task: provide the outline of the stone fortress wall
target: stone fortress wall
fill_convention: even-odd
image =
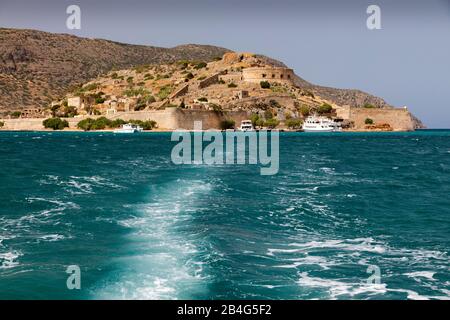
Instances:
[[[274,67],[253,67],[249,68],[244,68],[242,71],[242,77],[244,81],[249,82],[256,83],[260,83],[261,81],[265,81],[283,83],[293,85],[295,76],[293,69],[288,68]]]
[[[387,124],[395,131],[413,131],[415,128],[413,117],[407,108],[388,108],[384,109],[374,108],[359,108],[346,106],[348,107],[342,107],[336,108],[337,114],[338,117],[352,121],[354,124],[353,130],[365,130],[367,125],[365,123],[366,119],[372,119],[375,125]]]
[[[233,119],[238,126],[242,120],[248,119],[249,115],[246,111],[233,111],[227,112],[225,116],[212,111],[202,110],[184,110],[176,108],[167,108],[164,110],[137,111],[123,112],[118,112],[113,115],[107,115],[106,117],[112,120],[121,118],[126,121],[133,120],[142,120],[140,121],[152,120],[156,121],[158,125],[158,129],[167,130],[185,129],[191,131],[194,127],[194,121],[202,121],[203,130],[216,129],[220,127],[220,122],[225,119]],[[43,123],[43,119],[0,119],[4,124],[3,130],[26,130],[33,131],[45,130]],[[88,118],[97,118],[101,116],[84,116],[73,118],[62,118],[68,121],[69,125],[69,129],[73,130],[77,128],[77,124],[82,120]]]

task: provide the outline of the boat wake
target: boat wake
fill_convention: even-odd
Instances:
[[[96,298],[109,299],[148,299],[152,300],[161,299],[188,299],[197,296],[204,296],[206,290],[205,281],[204,264],[199,257],[199,249],[196,244],[201,238],[194,233],[185,232],[193,217],[197,213],[196,200],[200,197],[208,195],[213,186],[203,181],[197,181],[178,179],[173,184],[153,188],[147,204],[130,207],[136,214],[117,223],[130,230],[128,255],[118,259],[119,268],[95,291]]]

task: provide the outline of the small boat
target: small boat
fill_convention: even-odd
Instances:
[[[326,117],[310,116],[305,119],[303,126],[303,131],[306,132],[337,132],[342,131],[342,127],[340,122],[334,121],[333,120]]]
[[[240,131],[245,132],[250,131],[254,131],[254,128],[251,120],[244,120],[241,122],[241,126],[239,128]]]
[[[122,125],[122,128],[114,130],[114,133],[138,133],[143,131],[143,128],[137,125],[133,124],[126,124]]]

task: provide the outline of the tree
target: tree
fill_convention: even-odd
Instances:
[[[294,119],[288,119],[286,122],[287,127],[291,129],[297,129],[302,127],[303,123],[304,122],[300,119],[296,119],[292,118]]]
[[[62,130],[67,127],[69,127],[69,125],[67,121],[59,118],[50,118],[43,121],[43,123],[44,127],[48,129],[58,130]]]
[[[77,127],[82,130],[86,131],[90,131],[92,126],[95,121],[95,120],[91,118],[86,118],[88,119],[80,120],[82,121],[78,122]]]
[[[50,108],[52,115],[52,117],[56,117],[56,114],[60,107],[60,105],[54,105]]]
[[[271,129],[275,128],[276,127],[279,125],[279,121],[276,119],[275,118],[271,118],[271,119],[266,120],[264,124],[267,127]]]
[[[231,119],[227,119],[220,122],[220,127],[222,130],[233,129],[234,129],[235,125],[235,121]]]
[[[299,110],[303,117],[308,117],[310,114],[310,108],[308,106],[304,105],[302,105]]]
[[[219,105],[214,103],[210,103],[209,105],[210,109],[211,107],[215,113],[217,113],[222,114],[223,112],[222,106]]]
[[[320,114],[327,114],[331,113],[333,108],[332,107],[330,104],[326,103],[323,104],[318,108],[317,112]]]
[[[78,113],[76,107],[72,106],[68,106],[64,108],[64,117],[75,117]]]
[[[238,85],[234,83],[230,83],[229,85],[228,83],[228,88],[234,88],[238,87]]]
[[[374,124],[374,123],[373,119],[369,118],[367,118],[366,117],[365,122],[366,125],[370,125]]]
[[[12,118],[18,118],[23,114],[19,111],[14,111],[16,112],[12,112],[11,115]]]
[[[273,114],[271,110],[266,110],[264,113],[264,118],[267,120],[273,118]]]
[[[1,122],[0,120],[0,128],[4,127],[4,122]]]
[[[270,83],[267,81],[261,81],[260,84],[261,88],[266,89],[270,89],[271,87]]]
[[[117,119],[113,120],[110,124],[110,128],[118,128],[127,123],[127,122],[121,119]]]
[[[250,120],[252,121],[252,124],[255,128],[257,125],[257,123],[260,118],[258,114],[254,113],[250,116]]]

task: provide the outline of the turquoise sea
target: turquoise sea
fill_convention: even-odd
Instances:
[[[150,133],[131,135],[115,135],[111,133],[0,132],[0,299],[450,299],[450,131],[422,131],[413,133],[350,133],[326,134],[284,133],[280,135],[280,172],[273,176],[261,176],[258,165],[173,165],[170,156],[173,145],[169,133]],[[81,290],[68,290],[66,267],[77,264],[81,270]],[[367,283],[378,269],[380,282]]]

